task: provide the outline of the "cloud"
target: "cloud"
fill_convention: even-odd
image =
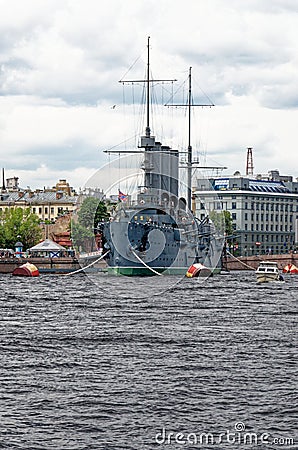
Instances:
[[[77,1],[35,0],[0,0],[1,13],[0,22],[0,143],[2,164],[16,176],[37,173],[40,181],[47,172],[60,174],[65,170],[79,181],[78,170],[83,174],[101,165],[108,157],[101,151],[125,141],[136,133],[143,130],[136,105],[141,96],[136,87],[129,86],[125,89],[118,82],[124,75],[129,79],[143,79],[146,67],[147,36],[151,36],[151,69],[156,78],[179,79],[175,85],[162,85],[163,104],[176,92],[175,102],[186,100],[188,69],[192,66],[194,100],[200,103],[210,99],[217,106],[200,117],[201,121],[193,129],[194,141],[219,162],[236,170],[243,162],[242,152],[249,146],[255,147],[260,169],[266,171],[266,156],[271,153],[271,161],[287,172],[294,171],[289,157],[286,162],[282,156],[285,149],[295,158],[295,151],[292,144],[295,134],[294,117],[298,104],[297,90],[298,8],[296,0],[273,0],[266,3],[255,0],[223,2],[219,0],[187,0],[174,3],[169,0],[140,2],[140,0],[99,2],[94,0]],[[164,143],[171,143],[182,148],[187,138],[185,124],[174,110],[168,116],[158,110],[157,117],[153,116],[154,131]],[[201,130],[208,123],[209,136]],[[120,106],[124,100],[131,104],[124,108]],[[195,135],[196,127],[201,133],[198,139]],[[137,144],[136,139],[132,139],[130,145]],[[177,91],[180,84],[185,91]]]

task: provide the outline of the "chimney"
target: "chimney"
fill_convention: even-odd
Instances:
[[[246,175],[253,175],[253,168],[254,170],[253,163],[252,149],[253,148],[249,147],[247,149],[247,156],[246,171]]]
[[[2,191],[5,191],[6,190],[5,183],[4,168],[2,168]]]

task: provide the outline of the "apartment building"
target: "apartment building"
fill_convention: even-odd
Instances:
[[[6,185],[3,183],[0,194],[0,211],[9,208],[13,208],[20,207],[24,209],[29,207],[31,212],[36,214],[41,221],[49,221],[53,222],[60,216],[71,212],[75,209],[78,197],[78,196],[65,180],[59,180],[57,184],[52,188],[37,189],[33,191],[29,189],[20,189],[18,182],[18,178],[14,177],[6,180]]]
[[[295,250],[298,244],[298,181],[293,181],[292,176],[279,176],[279,170],[269,172],[267,176],[241,176],[239,172],[230,177],[208,178],[201,178],[197,180],[197,186],[194,192],[195,202],[195,211],[198,218],[202,218],[211,211],[218,211],[225,210],[230,212],[233,223],[233,237],[229,242],[233,250],[237,249],[237,253],[244,256],[258,254],[280,254]]]

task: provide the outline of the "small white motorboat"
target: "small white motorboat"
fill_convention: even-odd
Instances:
[[[261,261],[259,265],[255,273],[256,273],[257,281],[259,283],[275,281],[284,281],[283,277],[282,276],[279,271],[277,262],[267,261]]]

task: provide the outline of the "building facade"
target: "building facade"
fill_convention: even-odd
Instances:
[[[2,187],[0,195],[0,211],[3,211],[8,208],[14,208],[19,207],[23,209],[30,208],[30,212],[36,214],[42,222],[46,221],[53,222],[59,217],[65,214],[71,213],[76,207],[78,196],[65,180],[59,180],[55,187],[48,189],[36,189],[34,192],[29,189],[21,189],[18,184],[18,178],[6,179],[6,186]]]
[[[239,174],[229,177],[197,179],[197,187],[194,193],[196,217],[202,218],[211,211],[229,211],[233,222],[233,236],[228,241],[228,245],[233,253],[244,256],[259,254],[278,254],[287,253],[295,250],[298,244],[298,182],[289,177],[280,176],[278,171],[271,171],[268,176],[244,177]]]

